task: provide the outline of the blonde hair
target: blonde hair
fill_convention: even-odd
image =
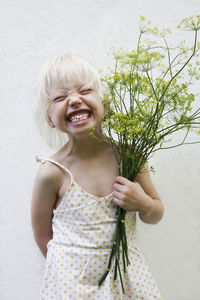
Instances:
[[[46,64],[42,66],[39,77],[37,85],[37,98],[35,110],[35,121],[41,135],[46,141],[50,148],[59,149],[69,140],[67,134],[62,132],[55,128],[51,128],[47,121],[47,111],[49,104],[49,97],[51,89],[59,83],[75,82],[80,84],[85,83],[91,83],[97,92],[100,99],[103,100],[104,96],[104,92],[99,75],[91,63],[84,58],[78,55],[70,53],[66,53],[62,55],[58,55],[54,57]]]

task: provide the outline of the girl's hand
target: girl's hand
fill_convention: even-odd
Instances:
[[[144,212],[148,210],[149,203],[151,199],[151,197],[147,195],[141,186],[137,181],[133,182],[121,176],[117,176],[114,183],[113,188],[113,201],[119,206],[123,208],[128,211],[133,211]]]
[[[156,189],[151,179],[148,163],[146,163],[141,171],[137,176],[135,182],[132,182],[125,178],[120,176],[116,176],[113,188],[113,201],[119,206],[123,208],[128,211],[138,211],[140,219],[144,222],[150,224],[154,224],[160,221],[163,216],[164,211],[164,207],[162,202]]]

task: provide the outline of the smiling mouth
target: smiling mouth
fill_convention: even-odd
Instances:
[[[79,111],[81,112],[76,112],[72,114],[67,118],[69,122],[70,121],[72,123],[77,123],[81,121],[83,121],[89,118],[91,114],[91,112],[87,111]]]

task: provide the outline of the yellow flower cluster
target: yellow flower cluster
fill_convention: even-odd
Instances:
[[[198,31],[200,28],[200,15],[195,15],[197,16],[193,16],[186,18],[183,19],[178,26],[178,28],[180,28],[184,30],[191,31]]]

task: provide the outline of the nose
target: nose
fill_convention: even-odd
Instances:
[[[80,98],[78,93],[72,93],[74,94],[70,94],[68,98],[68,104],[72,106],[77,106],[81,104],[82,102]]]

